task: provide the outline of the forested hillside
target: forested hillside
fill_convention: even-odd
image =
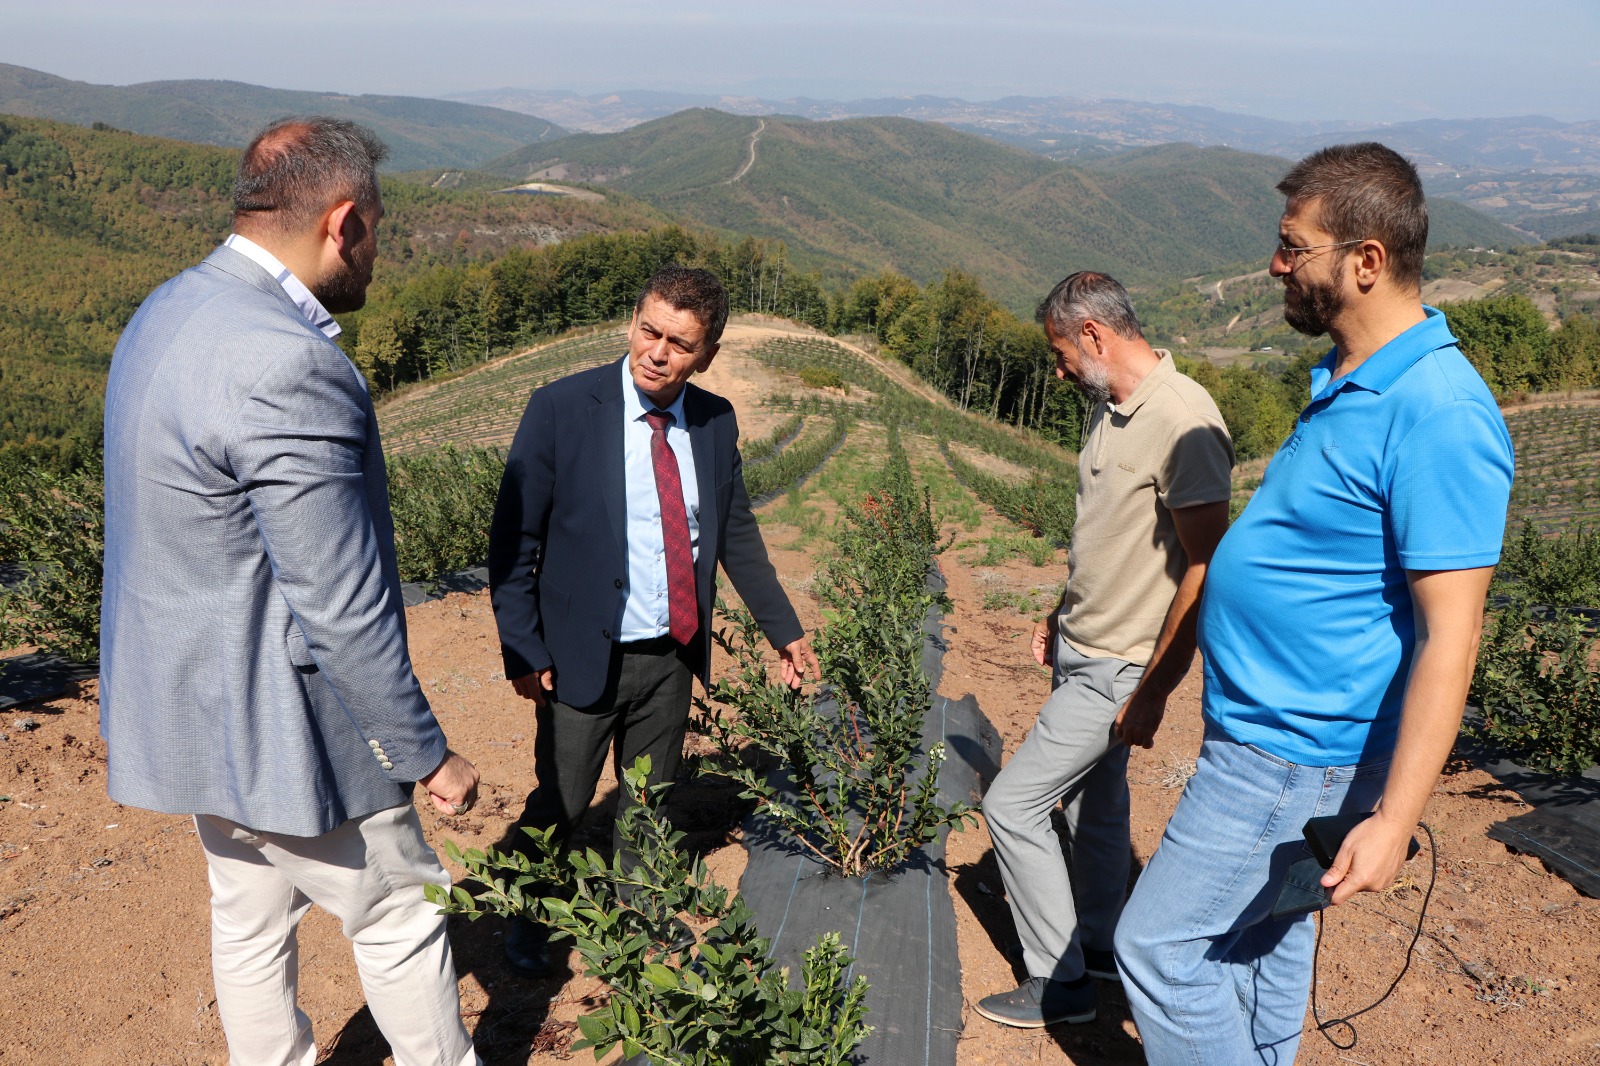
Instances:
[[[837,281],[889,268],[926,284],[954,266],[973,274],[1000,300],[1020,313],[1037,301],[1041,281],[1090,265],[1137,284],[1203,273],[1242,260],[1266,257],[1283,202],[1273,187],[1286,168],[1284,160],[1223,149],[1177,145],[1124,153],[1082,167],[1058,162],[937,125],[893,118],[825,122],[736,116],[699,108],[613,134],[582,134],[523,149],[490,166],[510,178],[583,182],[625,191],[678,216],[722,229],[786,242],[797,264]],[[1434,247],[1516,244],[1516,234],[1476,212],[1441,201],[1434,205]]]
[[[1168,263],[1255,257],[1270,243],[1278,207],[1275,161],[1223,150],[1153,149],[1077,169],[1008,151],[977,139],[901,120],[832,123],[770,122],[756,143],[756,162],[734,186],[773,190],[780,223],[804,208],[817,223],[793,244],[759,234],[770,227],[763,201],[736,194],[725,201],[741,211],[710,228],[675,224],[665,211],[629,197],[623,185],[693,215],[692,186],[673,193],[663,174],[685,183],[745,166],[759,121],[703,111],[629,132],[637,142],[594,137],[591,178],[607,177],[604,200],[496,195],[386,179],[382,252],[366,311],[344,317],[343,345],[379,392],[466,368],[567,329],[624,317],[639,285],[655,266],[673,259],[708,266],[727,280],[736,309],[782,315],[831,331],[866,333],[960,404],[1073,444],[1079,412],[1050,377],[1052,361],[1029,311],[1050,282],[1068,270],[1091,265],[1177,287],[1140,286],[1134,295],[1155,340],[1197,356],[1206,331],[1282,331],[1277,285],[1266,278],[1175,284],[1159,272],[1151,249],[1179,247]],[[98,439],[101,389],[114,341],[144,295],[166,278],[203,257],[227,230],[233,151],[32,120],[0,117],[0,240],[18,265],[0,279],[0,303],[13,312],[0,319],[0,447],[66,465]],[[1048,251],[1023,222],[1031,212],[1072,223],[1076,236]],[[1517,364],[1485,370],[1510,391],[1541,387],[1546,376]],[[1002,197],[985,165],[998,151],[1017,166]],[[1587,289],[1550,282],[1561,308],[1590,308]],[[864,215],[853,229],[832,196],[845,196],[854,180]],[[916,270],[884,269],[896,259],[885,235],[900,249],[917,248]],[[1515,261],[1531,285],[1549,272],[1540,255]],[[1265,394],[1242,367],[1225,378],[1251,397]],[[1430,258],[1476,264],[1487,252]],[[1001,267],[1011,271],[1009,290],[991,280]],[[1251,400],[1237,418],[1257,422]]]
[[[375,129],[391,149],[390,168],[404,170],[437,167],[472,168],[527,143],[553,140],[566,132],[543,118],[488,107],[422,98],[282,90],[227,81],[189,80],[154,82],[125,86],[95,85],[12,65],[0,64],[0,112],[89,126],[97,122],[138,133],[208,144],[241,147],[268,121],[289,114],[324,114],[358,121]]]
[[[148,293],[171,275],[199,261],[228,231],[231,185],[237,154],[230,150],[0,115],[0,246],[6,250],[7,267],[0,278],[0,448],[25,450],[58,460],[98,437],[104,372],[120,331]],[[548,245],[587,233],[643,228],[661,221],[659,213],[623,198],[597,204],[552,197],[529,198],[446,192],[385,180],[386,217],[377,280],[391,285],[428,270],[500,254],[511,247]]]

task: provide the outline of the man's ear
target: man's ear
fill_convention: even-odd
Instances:
[[[366,223],[357,210],[354,201],[344,199],[328,209],[324,217],[323,230],[326,239],[332,242],[336,250],[342,254],[362,241],[366,235]]]
[[[1387,265],[1388,255],[1386,247],[1376,239],[1364,240],[1355,250],[1357,254],[1354,269],[1354,276],[1357,283],[1362,289],[1370,289],[1382,275]]]
[[[695,368],[696,373],[704,372],[709,368],[713,360],[720,348],[720,343],[714,343],[706,346],[700,355]]]
[[[1105,354],[1104,331],[1101,324],[1091,319],[1085,319],[1080,330],[1080,336],[1087,342],[1098,357],[1103,358]]]

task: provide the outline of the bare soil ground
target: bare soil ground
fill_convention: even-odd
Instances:
[[[108,800],[93,681],[61,699],[9,711],[0,722],[0,960],[6,995],[0,998],[0,1062],[221,1065],[227,1058],[209,973],[207,885],[191,820],[122,807]],[[1600,907],[1539,864],[1487,839],[1487,826],[1528,808],[1482,771],[1452,763],[1437,788],[1428,813],[1440,847],[1438,884],[1410,973],[1390,1000],[1357,1021],[1359,1044],[1338,1052],[1308,1028],[1299,1062],[1331,1066],[1353,1063],[1600,1063]],[[447,819],[421,811],[431,841],[482,847],[502,841],[532,782],[533,715],[504,682],[487,594],[455,594],[408,611],[414,666],[453,745],[475,761],[483,774],[482,799],[469,815]],[[984,508],[979,529],[966,529],[942,561],[953,602],[942,690],[952,697],[973,692],[1012,752],[1026,735],[1049,681],[1027,654],[1032,618],[993,608],[995,590],[1057,589],[1065,577],[1065,553],[1040,568],[1019,557],[984,562],[983,538],[1012,528]],[[574,1018],[605,991],[587,976],[527,982],[500,961],[498,921],[451,924],[465,1016],[489,1064],[554,1063],[568,1058]],[[1345,1014],[1376,999],[1399,971],[1428,879],[1426,850],[1392,891],[1342,906],[1327,917],[1319,984],[1325,1013]],[[367,1011],[350,954],[334,920],[314,909],[301,930],[301,1003],[314,1020],[323,1062],[367,1066],[391,1061]],[[982,826],[951,838],[949,856],[966,1002],[1012,987],[1021,975],[1006,952],[1016,940],[986,832]],[[959,1066],[1013,1066],[1017,1063],[1136,1063],[1143,1058],[1119,987],[1105,982],[1096,1023],[1036,1031],[1007,1030],[966,1011]],[[1153,752],[1136,752],[1131,767],[1136,867],[1153,853],[1201,742],[1197,668],[1176,694]],[[679,791],[679,818],[726,884],[736,881],[745,857],[725,816],[735,805],[721,786],[695,784]],[[818,619],[808,590],[816,553],[795,528],[768,520],[767,535],[779,573],[808,626]],[[754,403],[771,372],[745,359],[719,360],[703,383],[735,400],[751,437],[778,421]],[[613,784],[604,782],[591,837],[602,840]],[[869,995],[893,996],[887,984]]]

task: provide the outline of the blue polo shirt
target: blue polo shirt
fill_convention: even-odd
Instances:
[[[1342,766],[1386,758],[1394,745],[1416,633],[1406,572],[1493,566],[1499,559],[1513,469],[1513,445],[1492,395],[1458,348],[1441,312],[1425,307],[1426,318],[1386,344],[1342,380],[1330,381],[1336,350],[1311,371],[1312,399],[1267,468],[1260,488],[1222,540],[1209,567],[1200,616],[1205,715],[1229,737],[1301,765]]]

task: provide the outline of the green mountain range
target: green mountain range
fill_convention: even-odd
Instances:
[[[791,265],[842,282],[893,268],[923,282],[964,270],[1004,303],[1026,314],[1050,282],[1073,269],[1093,266],[1149,286],[1265,258],[1281,204],[1273,188],[1283,161],[1226,150],[1176,146],[1130,151],[1082,167],[1063,164],[934,125],[896,118],[821,122],[696,110],[611,135],[574,135],[555,144],[526,147],[496,165],[502,175],[598,185],[604,198],[495,195],[479,176],[452,171],[453,189],[434,170],[424,181],[385,179],[386,215],[375,292],[395,292],[413,277],[444,278],[432,268],[487,261],[514,247],[539,247],[591,233],[641,232],[673,221],[788,242]],[[163,280],[201,258],[227,231],[234,150],[0,114],[0,242],[11,268],[0,273],[0,449],[18,446],[61,459],[79,442],[96,439],[104,373],[117,336],[144,296]],[[1435,238],[1438,245],[1509,245],[1510,231],[1460,206],[1435,200]]]
[[[62,78],[19,66],[0,64],[0,113],[42,118],[86,126],[97,122],[133,132],[205,144],[241,147],[268,121],[291,114],[325,114],[360,122],[373,128],[391,149],[390,168],[401,171],[436,167],[474,168],[528,143],[551,141],[567,132],[544,119],[490,107],[421,98],[281,90],[228,81],[192,80],[152,82],[125,86],[96,85]]]
[[[673,215],[727,231],[785,240],[799,265],[839,277],[893,269],[926,283],[954,266],[976,275],[997,298],[1019,309],[1030,307],[1052,280],[1080,267],[1107,270],[1133,285],[1201,274],[1232,264],[1266,259],[1283,202],[1273,187],[1287,167],[1283,159],[1225,149],[1175,145],[1123,152],[1085,164],[1062,163],[935,124],[899,118],[870,118],[820,122],[780,117],[756,118],[697,108],[611,134],[574,134],[553,143],[529,145],[485,168],[512,179],[586,183],[629,193]],[[1432,201],[1434,247],[1518,244],[1517,234],[1476,211],[1439,199]]]

